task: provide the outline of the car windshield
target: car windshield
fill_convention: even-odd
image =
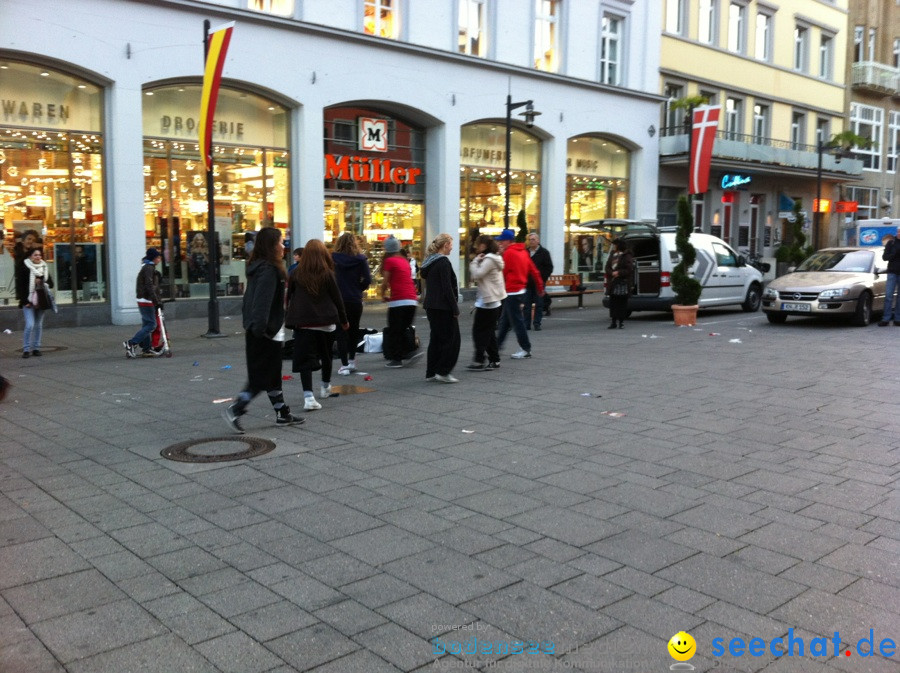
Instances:
[[[826,250],[817,252],[808,258],[798,267],[796,271],[832,271],[855,272],[867,272],[871,269],[874,253],[867,251],[830,251]]]

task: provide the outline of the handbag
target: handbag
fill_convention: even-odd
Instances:
[[[630,294],[630,290],[628,281],[624,279],[620,279],[616,278],[613,283],[611,292],[612,296],[627,296]]]

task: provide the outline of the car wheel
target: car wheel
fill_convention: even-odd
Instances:
[[[872,310],[872,295],[865,291],[860,297],[857,303],[856,311],[852,319],[852,325],[863,327],[870,325]]]
[[[743,311],[748,312],[754,312],[758,311],[761,304],[761,297],[760,286],[754,282],[749,288],[745,300],[741,306]]]
[[[773,324],[784,324],[787,319],[787,315],[778,313],[766,313],[767,320]]]

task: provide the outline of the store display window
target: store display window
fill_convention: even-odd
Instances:
[[[0,251],[0,306],[16,306],[14,264],[15,245],[25,237],[37,240],[42,247],[56,288],[55,297],[58,304],[101,302],[107,300],[103,184],[102,89],[86,80],[44,67],[21,62],[2,60],[0,64],[0,96],[2,103],[0,122],[0,215],[4,234]]]
[[[200,85],[182,84],[151,89],[144,92],[144,221],[147,247],[158,247],[162,252],[162,293],[164,297],[208,298],[213,250],[218,257],[219,271],[216,279],[219,295],[242,295],[246,284],[246,263],[256,232],[264,226],[276,226],[284,233],[286,250],[290,250],[290,179],[287,122],[289,110],[268,100],[246,92],[221,88],[213,137],[214,240],[210,240],[207,183],[200,159],[196,125],[200,96]]]
[[[611,241],[595,229],[580,225],[593,220],[629,217],[629,196],[630,154],[628,149],[610,140],[601,137],[581,136],[568,140],[565,245],[565,273],[581,273],[583,280],[597,281],[602,279]]]
[[[504,124],[479,123],[463,126],[460,149],[460,278],[465,285],[472,285],[468,275],[468,265],[475,239],[482,234],[497,236],[505,226],[504,210],[506,205],[506,141]],[[509,226],[519,234],[522,228],[540,233],[541,165],[541,143],[537,137],[520,128],[512,128],[510,139],[510,167]]]
[[[425,130],[377,109],[353,107],[337,107],[325,110],[325,145],[324,168],[325,192],[323,241],[330,248],[343,232],[351,232],[356,235],[360,251],[367,256],[374,280],[367,296],[375,297],[381,280],[380,268],[384,253],[383,242],[391,234],[398,239],[411,257],[420,263],[426,246],[424,225],[425,167]]]

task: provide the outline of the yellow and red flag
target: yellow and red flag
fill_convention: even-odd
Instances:
[[[212,164],[212,137],[214,125],[214,118],[222,73],[227,52],[235,22],[230,22],[211,30],[208,36],[206,60],[198,127],[201,159],[205,170],[210,171]]]

